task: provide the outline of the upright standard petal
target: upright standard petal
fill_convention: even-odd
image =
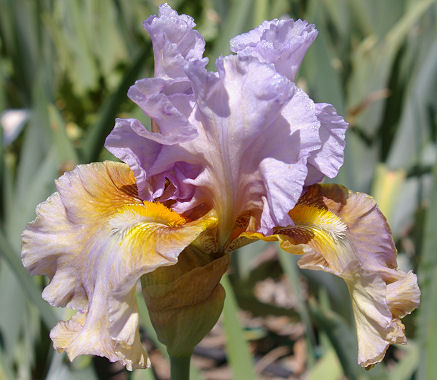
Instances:
[[[258,58],[261,62],[272,63],[278,72],[294,82],[296,77],[297,72],[307,50],[317,36],[318,33],[314,26],[302,20],[293,21],[292,19],[284,20],[275,19],[271,21],[265,21],[258,27],[247,33],[236,36],[231,41],[231,50],[242,56],[252,56]]]
[[[343,163],[345,143],[345,134],[349,124],[340,116],[332,105],[325,103],[315,103],[316,115],[320,123],[319,135],[321,140],[321,147],[310,154],[308,161],[308,175],[304,185],[308,186],[320,182],[326,176],[332,178],[336,176]]]
[[[28,225],[23,234],[22,260],[25,267],[33,274],[49,275],[51,281],[43,293],[43,297],[54,306],[65,306],[75,308],[77,312],[70,320],[59,322],[50,333],[56,349],[66,351],[71,360],[82,354],[93,354],[107,357],[110,361],[120,361],[129,369],[146,367],[148,363],[146,354],[141,344],[138,329],[138,316],[134,285],[142,275],[162,266],[174,265],[177,261],[179,253],[192,242],[206,229],[215,225],[215,219],[207,218],[189,223],[182,217],[158,203],[144,202],[138,198],[133,174],[126,164],[106,162],[80,166],[71,172],[64,174],[57,182],[58,191],[38,207],[36,220]]]
[[[166,4],[162,4],[159,9],[159,16],[150,16],[143,24],[150,35],[153,44],[155,61],[155,78],[147,78],[139,80],[129,89],[128,95],[152,121],[152,132],[148,131],[138,120],[128,119],[117,119],[115,127],[106,140],[105,146],[114,155],[129,165],[137,180],[139,195],[141,199],[151,201],[161,195],[164,188],[163,178],[152,180],[152,184],[147,180],[151,178],[149,171],[150,167],[162,145],[171,145],[192,140],[198,136],[196,127],[189,122],[188,118],[194,107],[194,97],[192,85],[185,72],[185,65],[193,60],[204,66],[208,63],[207,58],[202,58],[205,44],[202,36],[194,30],[195,24],[192,18],[186,15],[179,15]]]
[[[152,119],[152,130],[163,134],[167,138],[161,138],[160,142],[164,144],[172,144],[194,138],[196,134],[196,129],[186,121],[193,108],[192,99],[193,93],[191,84],[185,72],[185,66],[193,60],[204,67],[208,62],[208,58],[202,58],[205,45],[205,41],[198,31],[194,30],[195,24],[192,18],[186,15],[179,15],[165,3],[159,7],[159,16],[150,16],[143,24],[152,39],[155,63],[155,77],[139,80],[129,89],[128,96],[141,107],[145,114]],[[159,134],[154,138],[159,140]]]
[[[155,77],[176,79],[177,78],[185,78],[184,65],[189,61],[193,59],[201,59],[206,66],[207,59],[202,57],[205,45],[205,41],[198,31],[192,29],[196,26],[191,16],[185,15],[180,15],[167,4],[162,4],[159,8],[159,16],[152,15],[142,24],[150,35],[153,45],[155,65]]]
[[[208,72],[202,59],[203,45],[190,17],[180,16],[166,5],[161,5],[159,17],[152,16],[145,23],[154,45],[156,63],[155,78],[141,79],[129,91],[129,95],[152,120],[152,131],[147,131],[137,119],[118,120],[105,145],[109,151],[130,166],[136,177],[140,197],[144,200],[173,200],[173,209],[186,215],[199,215],[199,209],[206,211],[214,209],[219,220],[220,242],[225,244],[239,216],[249,213],[255,217],[258,231],[269,234],[274,226],[293,224],[287,212],[296,204],[304,186],[320,181],[324,175],[335,176],[342,162],[346,124],[329,104],[316,104],[292,82],[305,52],[318,33],[314,27],[301,20],[273,20],[246,34],[236,37],[231,44],[237,55],[217,59],[217,72]]]
[[[192,140],[173,144],[159,144],[152,134],[135,127],[132,121],[127,121],[124,151],[126,155],[122,156],[115,150],[112,137],[108,138],[107,148],[127,162],[134,161],[135,165],[130,164],[134,173],[139,166],[148,173],[138,180],[160,178],[156,183],[162,184],[166,177],[176,189],[170,196],[175,202],[172,207],[179,212],[187,212],[203,204],[206,209],[214,209],[219,220],[219,231],[221,243],[226,242],[238,216],[245,212],[252,212],[258,216],[258,228],[268,232],[276,224],[286,225],[292,223],[287,212],[298,201],[307,173],[307,161],[309,153],[320,148],[320,137],[313,132],[319,128],[314,104],[305,93],[273,69],[271,65],[260,63],[256,58],[229,56],[217,61],[218,73],[208,72],[200,61],[191,61],[185,70],[191,81],[195,96],[195,106],[187,121],[196,128],[198,136]],[[151,146],[150,154],[141,148],[140,140]]]
[[[197,156],[207,158],[201,165],[207,168],[206,174],[197,185],[207,188],[219,218],[228,229],[232,229],[237,217],[247,211],[261,212],[260,227],[271,228],[271,220],[278,223],[289,223],[288,211],[298,199],[292,197],[300,192],[306,172],[306,157],[309,150],[314,149],[317,143],[309,131],[317,126],[317,119],[310,113],[303,112],[314,106],[310,99],[290,82],[278,74],[269,66],[261,63],[256,59],[231,56],[217,61],[218,75],[210,73],[194,63],[186,69],[195,89],[197,107],[192,119],[202,130],[198,139],[183,145],[186,151],[197,152]],[[289,117],[284,116],[285,111]],[[202,147],[203,152],[197,147]]]
[[[290,80],[294,81],[301,62],[307,50],[317,36],[317,31],[312,24],[308,25],[306,21],[298,20],[276,20],[266,21],[258,27],[247,33],[238,36],[231,40],[231,50],[242,56],[252,56],[263,62],[274,64],[276,71]],[[315,111],[320,124],[318,132],[313,131],[314,134],[318,134],[321,141],[321,146],[310,154],[308,162],[308,174],[305,184],[310,185],[319,182],[326,176],[332,178],[336,176],[343,162],[343,154],[345,143],[345,134],[348,124],[338,114],[332,105],[324,103],[315,103]]]
[[[411,272],[406,273],[397,269],[396,251],[387,222],[373,200],[365,194],[351,192],[339,185],[315,185],[310,187],[289,214],[296,226],[286,228],[276,227],[274,235],[266,236],[246,232],[241,235],[246,238],[257,238],[270,241],[279,240],[283,249],[291,253],[303,255],[299,262],[300,267],[306,269],[321,270],[333,273],[343,278],[347,285],[351,296],[357,331],[358,343],[358,363],[364,367],[370,366],[382,360],[389,344],[406,343],[403,325],[400,319],[414,310],[419,304],[420,293],[415,275]]]

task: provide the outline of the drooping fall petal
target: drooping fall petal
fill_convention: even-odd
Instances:
[[[382,360],[389,344],[406,343],[403,325],[399,319],[415,310],[419,303],[420,293],[415,275],[411,272],[406,273],[397,269],[396,258],[396,250],[386,221],[373,199],[363,193],[354,193],[339,185],[314,185],[309,188],[289,214],[295,225],[287,228],[277,227],[274,235],[266,236],[250,233],[242,233],[243,237],[280,241],[283,249],[291,253],[303,255],[299,262],[300,268],[327,271],[343,278],[350,292],[357,330],[358,344],[358,363],[366,368]]]
[[[71,360],[82,354],[93,354],[107,357],[110,361],[120,361],[129,369],[146,367],[148,363],[146,354],[141,344],[138,329],[138,316],[134,285],[142,275],[161,267],[175,264],[181,251],[192,242],[206,229],[215,225],[215,219],[209,218],[189,222],[161,204],[141,201],[137,195],[134,176],[126,164],[106,162],[80,166],[71,172],[64,174],[57,182],[58,191],[38,207],[36,220],[28,225],[23,234],[22,260],[25,267],[33,274],[49,275],[51,281],[43,293],[43,297],[54,306],[66,306],[76,309],[77,313],[68,321],[61,321],[53,328],[51,335],[55,348],[61,351],[66,351]]]

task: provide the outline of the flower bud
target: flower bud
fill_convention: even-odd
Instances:
[[[220,279],[227,269],[229,262],[229,254],[220,256],[208,254],[191,245],[182,252],[176,265],[163,267],[145,275],[142,278],[143,293],[153,325],[161,342],[166,345],[169,354],[174,357],[190,356],[194,348],[212,328],[218,320],[224,304],[225,292],[220,283]]]

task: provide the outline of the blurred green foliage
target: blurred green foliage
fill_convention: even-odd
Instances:
[[[338,379],[344,375],[352,379],[437,379],[437,243],[435,230],[437,213],[436,123],[437,109],[437,5],[431,0],[180,0],[170,2],[178,11],[193,16],[206,40],[211,70],[216,56],[229,54],[229,39],[256,26],[264,20],[279,17],[303,18],[317,25],[320,34],[305,58],[297,81],[316,101],[332,103],[350,123],[344,166],[335,181],[354,190],[368,192],[375,196],[391,225],[398,249],[400,266],[418,272],[422,293],[422,303],[419,311],[405,319],[409,344],[395,355],[390,351],[385,362],[366,373],[356,365],[356,339],[346,290],[341,282],[322,273],[298,272],[294,258],[281,259],[281,264],[298,294],[302,275],[313,290],[308,304],[301,296],[298,311],[271,307],[256,300],[253,295],[253,283],[269,274],[254,268],[254,260],[267,247],[263,242],[244,248],[233,257],[233,274],[225,284],[229,295],[224,314],[225,332],[228,336],[228,360],[237,379],[253,379],[255,368],[245,341],[246,336],[234,312],[238,306],[260,316],[272,313],[304,320],[308,335],[307,373],[311,378]],[[13,109],[25,110],[27,117],[23,130],[13,142],[0,146],[0,379],[93,379],[97,376],[88,357],[72,363],[53,353],[47,331],[64,315],[41,300],[39,293],[46,279],[31,278],[19,262],[20,235],[26,224],[33,219],[35,206],[54,191],[54,179],[77,164],[112,158],[103,148],[104,139],[112,128],[116,115],[144,118],[126,95],[128,87],[138,78],[153,75],[153,57],[150,40],[141,25],[143,19],[157,12],[158,1],[146,0],[0,0],[0,112]],[[152,373],[133,375],[136,379],[154,378]],[[203,378],[194,368],[192,378]],[[144,329],[150,332],[150,325],[144,322]]]

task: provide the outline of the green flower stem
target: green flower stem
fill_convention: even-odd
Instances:
[[[170,355],[171,380],[189,380],[190,375],[190,362],[191,356],[179,357],[174,357]]]

